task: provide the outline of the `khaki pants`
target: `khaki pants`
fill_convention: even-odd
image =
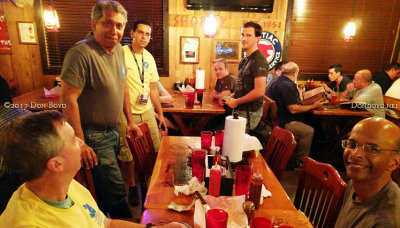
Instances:
[[[311,145],[314,133],[314,129],[310,126],[298,121],[293,121],[285,125],[285,129],[289,131],[293,134],[297,136],[298,136],[297,145],[295,151],[295,156],[296,160],[301,160],[301,161],[310,154]]]

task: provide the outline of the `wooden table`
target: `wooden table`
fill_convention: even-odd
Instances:
[[[180,213],[169,210],[167,206],[172,202],[182,205],[189,205],[196,197],[193,195],[186,196],[182,194],[174,196],[174,186],[176,174],[182,170],[180,161],[186,162],[189,153],[188,146],[193,147],[200,144],[200,137],[170,136],[164,136],[162,140],[147,193],[144,205],[145,211],[142,217],[142,224],[150,222],[158,224],[162,223],[161,219],[166,219],[186,222],[190,225],[193,225],[193,219],[194,209],[188,212]],[[260,207],[256,215],[261,216],[274,215],[284,218],[286,213],[291,215],[294,220],[304,221],[311,226],[307,218],[301,213],[297,213],[297,210],[292,203],[281,185],[260,154],[258,157],[255,152],[251,152],[247,158],[249,163],[253,163],[253,169],[258,169],[263,175],[264,179],[263,183],[271,193],[273,197],[264,198],[264,202]]]
[[[38,89],[21,95],[12,99],[15,106],[16,107],[22,108],[35,111],[50,110],[61,110],[65,108],[65,104],[61,104],[60,102],[60,98],[59,97],[55,97],[49,98],[44,97],[44,90],[42,89]]]
[[[181,131],[185,136],[199,136],[201,130],[207,123],[210,119],[218,115],[224,114],[225,112],[224,108],[215,101],[214,101],[211,92],[203,92],[203,102],[197,105],[195,103],[194,108],[190,109],[186,108],[185,103],[185,97],[179,92],[175,91],[170,94],[172,94],[173,102],[172,101],[173,107],[169,108],[162,108],[164,113],[170,113],[173,118]],[[192,127],[189,123],[188,122],[192,123]]]
[[[331,163],[336,160],[342,162],[342,156],[336,156],[336,151],[341,148],[341,141],[346,138],[347,134],[351,131],[355,124],[363,118],[366,117],[373,116],[372,112],[364,110],[365,111],[357,110],[344,109],[337,106],[337,109],[325,109],[328,107],[323,105],[323,109],[316,109],[311,111],[312,114],[322,116],[323,121],[329,121],[335,123],[341,122],[346,124],[343,127],[339,128],[339,131],[336,136],[332,141],[331,145],[328,146],[321,157],[321,161]]]

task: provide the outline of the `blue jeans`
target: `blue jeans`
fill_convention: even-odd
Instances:
[[[96,192],[98,206],[106,216],[109,212],[110,218],[130,218],[131,216],[130,211],[125,198],[126,194],[124,182],[118,164],[116,157],[120,149],[120,141],[117,129],[105,131],[85,130],[83,131],[86,144],[92,148],[96,154],[98,162],[98,165],[91,169]]]

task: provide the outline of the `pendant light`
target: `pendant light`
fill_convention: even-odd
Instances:
[[[204,24],[204,29],[205,37],[210,38],[214,38],[216,33],[217,26],[217,22],[216,18],[212,12],[206,17]]]
[[[356,32],[356,25],[354,21],[354,13],[356,0],[354,0],[353,4],[352,15],[350,20],[345,27],[344,32],[344,41],[348,42],[352,42],[355,36]]]
[[[60,27],[60,25],[58,17],[56,10],[52,6],[48,6],[44,11],[44,15],[43,13],[45,27],[47,32],[58,32]]]

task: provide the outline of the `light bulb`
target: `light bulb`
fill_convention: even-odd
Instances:
[[[217,21],[215,17],[211,12],[206,18],[204,24],[204,32],[206,37],[211,38],[215,36],[216,32],[217,25]]]

